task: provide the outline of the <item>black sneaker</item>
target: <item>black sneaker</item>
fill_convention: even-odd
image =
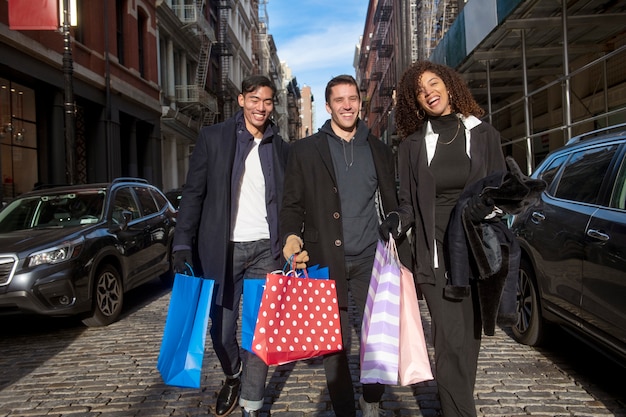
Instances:
[[[217,417],[223,417],[230,414],[238,404],[240,385],[241,383],[240,378],[235,378],[231,379],[227,379],[218,394],[215,409],[215,413]]]

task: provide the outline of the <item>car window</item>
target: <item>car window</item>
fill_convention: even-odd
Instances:
[[[20,198],[15,200],[0,213],[0,233],[35,228],[62,228],[94,223],[100,221],[103,211],[104,193],[100,191],[83,191],[69,192],[65,191],[61,193],[52,193]]]
[[[135,192],[139,199],[141,206],[143,215],[146,216],[153,214],[159,211],[155,201],[150,191],[147,187],[134,187]]]
[[[612,192],[610,207],[626,210],[626,165],[625,160],[623,157],[622,159],[619,170]]]
[[[566,159],[568,155],[563,155],[558,157],[557,157],[549,163],[547,167],[543,170],[539,176],[539,179],[543,179],[547,185],[546,190],[549,190],[554,179],[557,173]]]
[[[159,211],[165,207],[167,205],[168,201],[163,194],[162,194],[158,191],[154,189],[151,189],[151,192],[157,204],[158,208]]]
[[[610,146],[599,147],[588,149],[573,153],[565,165],[564,169],[555,192],[556,197],[564,199],[593,204],[597,202],[598,194],[604,178],[613,157],[617,149],[617,145],[608,145]]]
[[[132,215],[132,219],[136,219],[140,217],[140,211],[136,201],[129,187],[118,189],[115,195],[114,202],[114,206],[112,216],[113,221],[121,225],[124,221],[123,211],[129,211]]]

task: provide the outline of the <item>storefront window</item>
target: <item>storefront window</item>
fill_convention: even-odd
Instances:
[[[0,164],[2,176],[2,197],[7,200],[25,192],[31,190],[38,179],[36,122],[35,91],[6,79],[0,77],[0,153],[1,157]]]

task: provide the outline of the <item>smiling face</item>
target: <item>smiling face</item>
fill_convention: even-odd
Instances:
[[[417,84],[417,99],[420,106],[430,116],[443,116],[452,113],[452,108],[450,102],[450,97],[446,85],[440,77],[434,73],[429,71],[426,71],[421,74]]]
[[[243,113],[247,130],[256,138],[262,137],[265,130],[266,124],[274,108],[274,101],[273,92],[270,87],[263,86],[251,92],[247,92],[239,95],[238,100],[239,105],[243,108]]]
[[[327,103],[326,108],[331,117],[331,126],[336,135],[348,140],[355,134],[357,120],[359,115],[360,102],[359,93],[356,86],[351,84],[338,84],[333,86]]]

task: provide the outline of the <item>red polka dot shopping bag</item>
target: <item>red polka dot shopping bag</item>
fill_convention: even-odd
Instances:
[[[268,274],[260,306],[252,343],[252,351],[256,354],[268,365],[277,365],[339,351],[343,349],[335,280],[309,278],[307,274],[302,278],[291,274],[285,275],[281,271]]]

